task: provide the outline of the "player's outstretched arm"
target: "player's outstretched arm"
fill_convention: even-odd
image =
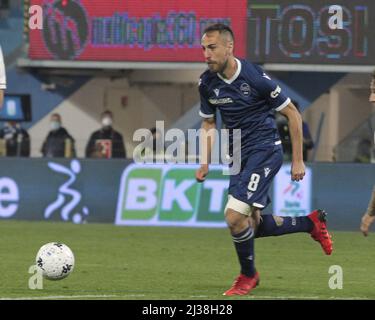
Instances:
[[[305,166],[303,160],[303,141],[302,120],[301,115],[293,104],[294,103],[290,103],[280,111],[288,119],[290,135],[292,144],[292,160],[291,177],[293,181],[297,181],[302,180],[305,174]]]
[[[200,135],[200,144],[201,148],[200,153],[200,168],[196,172],[196,180],[199,182],[203,182],[205,179],[209,171],[209,165],[211,157],[211,152],[214,142],[214,138],[215,136],[214,131],[216,128],[216,124],[214,116],[213,118],[208,118],[203,120],[202,123]]]

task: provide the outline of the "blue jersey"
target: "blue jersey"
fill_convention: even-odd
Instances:
[[[283,94],[280,87],[266,75],[260,67],[245,60],[236,59],[238,68],[232,79],[225,79],[219,74],[207,70],[201,76],[199,84],[200,97],[201,101],[200,116],[204,118],[210,118],[214,116],[217,108],[219,110],[224,124],[230,133],[230,145],[232,142],[232,138],[231,129],[241,129],[241,158],[246,159],[252,150],[276,145],[281,143],[274,117],[274,110],[279,111],[285,107],[290,103],[290,99]]]
[[[5,68],[3,58],[1,46],[0,47],[0,90],[3,89],[3,90],[6,89],[6,79]],[[0,106],[1,108],[1,104]]]

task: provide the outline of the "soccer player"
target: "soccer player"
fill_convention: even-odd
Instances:
[[[369,229],[371,225],[375,220],[375,186],[374,184],[372,195],[368,205],[368,208],[361,220],[360,230],[361,230],[364,236],[368,236]],[[370,93],[369,102],[375,103],[375,72],[374,70],[372,77],[372,79],[370,84],[370,88],[371,92]],[[374,136],[374,143],[375,141],[375,134]]]
[[[3,59],[2,50],[0,45],[0,109],[2,108],[4,96],[4,91],[6,88],[6,82],[5,67]]]
[[[199,87],[201,102],[200,115],[203,119],[202,130],[216,129],[215,112],[219,109],[223,121],[227,129],[241,129],[241,172],[230,176],[228,201],[225,210],[225,218],[231,233],[241,268],[240,274],[236,279],[232,287],[223,294],[228,296],[248,294],[259,282],[259,274],[255,268],[254,241],[256,237],[276,236],[290,233],[303,232],[310,233],[313,239],[319,242],[326,254],[330,255],[332,251],[332,241],[326,227],[326,213],[322,210],[315,210],[307,216],[297,217],[279,217],[272,215],[261,215],[261,211],[269,204],[268,190],[274,177],[281,167],[283,157],[281,143],[273,114],[273,108],[287,117],[290,129],[292,147],[291,180],[300,181],[305,176],[305,168],[302,155],[302,121],[299,113],[291,101],[260,67],[245,60],[234,57],[234,36],[232,30],[224,24],[215,24],[205,28],[201,43],[208,69],[201,75]],[[203,161],[196,173],[197,182],[203,182],[209,171],[209,161],[214,139],[208,134],[203,144]],[[229,145],[233,155],[233,140]]]
[[[375,220],[375,184],[374,186],[371,198],[369,202],[367,211],[366,211],[361,220],[361,224],[360,229],[364,236],[368,236],[369,229],[371,225]]]

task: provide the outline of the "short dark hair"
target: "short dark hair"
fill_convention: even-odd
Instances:
[[[226,33],[230,35],[234,42],[234,34],[232,30],[229,26],[222,23],[217,23],[208,26],[205,28],[203,34],[210,32],[217,31],[220,33],[218,34],[224,34]]]
[[[101,117],[107,116],[111,116],[109,117],[113,118],[113,114],[110,110],[106,110],[102,112]]]
[[[52,115],[51,113],[51,118],[54,117],[58,118],[61,123],[61,115],[58,113],[53,113]]]

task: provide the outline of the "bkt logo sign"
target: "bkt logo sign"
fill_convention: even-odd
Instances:
[[[223,211],[227,200],[227,191],[229,184],[229,179],[222,175],[222,166],[211,166],[209,177],[202,185],[195,181],[195,172],[199,165],[155,165],[133,164],[126,168],[122,176],[116,215],[116,225],[147,225],[170,226],[217,227],[226,227]]]

